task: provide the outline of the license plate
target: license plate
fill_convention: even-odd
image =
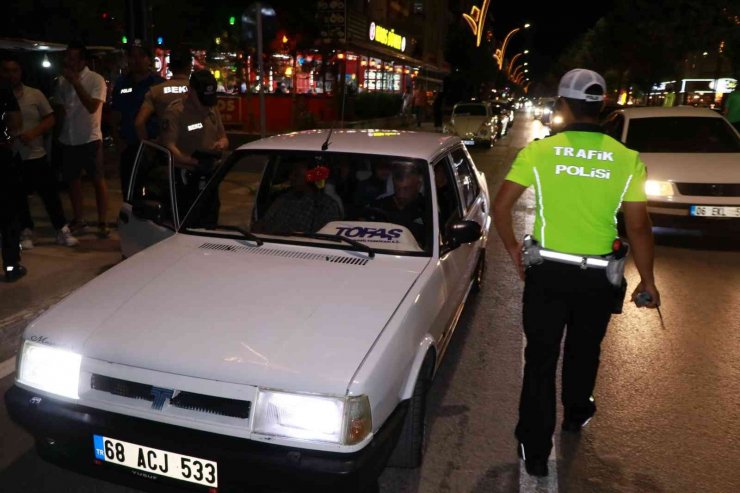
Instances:
[[[218,484],[217,477],[217,463],[212,461],[147,447],[94,434],[94,453],[96,459],[149,473],[216,488]]]
[[[690,216],[709,217],[719,217],[740,218],[740,206],[724,206],[692,205],[690,209]]]
[[[466,140],[462,140],[463,144],[466,145],[475,145],[475,141],[473,140],[469,140],[470,139]]]

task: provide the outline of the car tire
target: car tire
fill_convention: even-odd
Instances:
[[[479,293],[482,289],[485,280],[486,266],[486,258],[485,249],[481,249],[479,255],[475,270],[474,269],[471,288],[471,292],[475,294]]]
[[[403,426],[397,442],[388,462],[389,467],[412,469],[421,466],[425,447],[426,427],[426,412],[427,396],[432,374],[434,362],[432,351],[428,352],[414,387],[412,396],[408,403],[408,407]]]

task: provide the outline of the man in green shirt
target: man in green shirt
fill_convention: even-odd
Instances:
[[[728,121],[740,132],[740,88],[736,87],[733,92],[728,95],[725,105],[724,114]]]
[[[564,119],[565,130],[548,138],[533,142],[520,151],[496,197],[493,210],[496,229],[525,283],[523,302],[523,324],[527,342],[523,385],[516,433],[519,443],[519,453],[529,474],[539,476],[548,475],[547,460],[551,450],[555,421],[555,376],[563,332],[567,325],[562,378],[563,430],[577,432],[595,413],[596,407],[592,396],[599,364],[600,347],[619,291],[608,279],[605,256],[612,254],[618,234],[616,215],[621,205],[635,261],[642,280],[633,293],[646,292],[652,297],[647,306],[654,309],[661,303],[653,273],[653,238],[644,189],[647,170],[637,154],[602,132],[598,119],[606,92],[606,84],[600,74],[584,69],[574,69],[564,75],[559,84],[557,106]],[[535,188],[536,216],[532,237],[541,249],[541,258],[526,268],[522,263],[522,246],[516,239],[512,224],[512,208],[529,185]]]

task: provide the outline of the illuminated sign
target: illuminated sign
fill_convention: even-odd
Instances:
[[[710,83],[710,88],[714,89],[718,93],[723,93],[725,94],[733,92],[737,86],[737,80],[730,78],[721,78],[723,79],[718,79],[714,82]]]
[[[369,35],[369,39],[371,40],[398,50],[404,52],[406,47],[406,38],[394,32],[394,29],[389,30],[373,22],[370,24]]]

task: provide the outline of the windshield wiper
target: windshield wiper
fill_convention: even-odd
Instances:
[[[247,230],[243,228],[238,226],[224,225],[217,225],[208,229],[220,229],[230,231],[235,231],[240,233],[247,239],[252,241],[256,243],[258,247],[263,245],[264,241],[260,238]]]
[[[285,234],[285,236],[292,236],[323,240],[335,242],[344,242],[350,245],[356,249],[367,253],[369,258],[375,258],[375,250],[366,244],[360,242],[343,236],[320,233],[290,232]]]

